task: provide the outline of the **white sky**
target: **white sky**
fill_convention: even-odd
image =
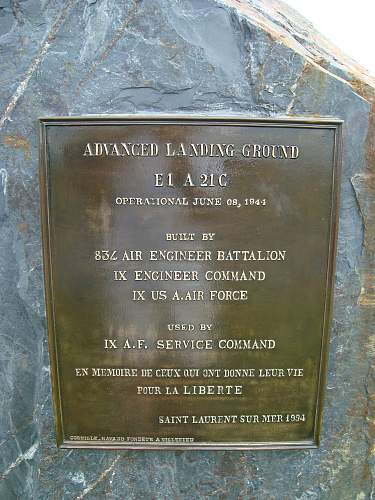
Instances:
[[[375,0],[357,0],[354,2],[351,0],[283,0],[307,18],[323,35],[337,46],[344,52],[363,66],[375,77]]]

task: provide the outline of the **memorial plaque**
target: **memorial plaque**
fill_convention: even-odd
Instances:
[[[65,447],[115,448],[242,449],[312,448],[318,446],[331,305],[336,233],[341,124],[339,120],[251,120],[238,118],[152,117],[48,118],[41,120],[41,185],[45,276],[51,365],[58,445]]]

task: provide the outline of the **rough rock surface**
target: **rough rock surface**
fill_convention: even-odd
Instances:
[[[0,499],[142,498],[283,499],[366,499],[374,496],[374,397],[375,381],[372,367],[375,351],[374,205],[375,189],[374,80],[313,30],[311,25],[279,1],[271,0],[0,0],[0,129]],[[37,120],[38,116],[138,112],[210,112],[222,115],[239,112],[252,116],[301,115],[335,116],[345,120],[340,224],[333,326],[321,448],[317,450],[282,452],[98,452],[58,450],[55,445],[51,401],[41,259],[38,177],[38,137]]]

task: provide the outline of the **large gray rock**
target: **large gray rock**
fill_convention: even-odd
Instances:
[[[374,121],[373,108],[375,83],[372,78],[315,32],[309,23],[283,4],[273,0],[81,0],[0,0],[1,83],[0,88],[0,184],[0,498],[66,499],[71,498],[156,498],[363,499],[372,497],[374,481],[374,378],[372,367],[375,351],[374,208],[375,182]],[[223,115],[241,111],[249,116],[310,115],[334,116],[345,120],[340,224],[333,327],[321,449],[290,452],[102,452],[56,449],[51,400],[41,258],[38,177],[38,139],[37,116],[137,112],[211,112]]]

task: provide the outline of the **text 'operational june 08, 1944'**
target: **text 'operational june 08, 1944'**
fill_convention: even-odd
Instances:
[[[52,379],[58,444],[64,447],[218,449],[295,448],[314,447],[318,445],[334,269],[341,123],[334,120],[261,120],[182,117],[47,118],[41,120],[41,181],[44,263]]]

